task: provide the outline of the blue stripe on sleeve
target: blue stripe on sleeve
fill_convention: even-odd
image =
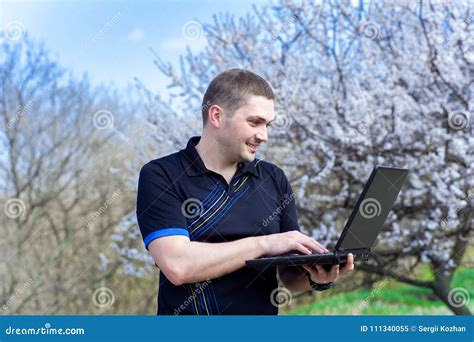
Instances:
[[[161,230],[150,233],[144,240],[145,247],[148,249],[148,245],[154,240],[158,238],[166,236],[181,235],[188,236],[189,238],[189,233],[187,229],[183,228],[168,228],[166,229],[161,229]]]

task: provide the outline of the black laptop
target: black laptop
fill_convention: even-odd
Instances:
[[[291,253],[279,256],[263,257],[246,261],[247,266],[259,269],[276,266],[293,266],[321,264],[327,271],[335,264],[345,265],[348,253],[352,253],[355,260],[367,260],[371,254],[372,248],[399,193],[408,176],[409,170],[400,168],[377,166],[373,170],[344,228],[332,253],[320,253],[314,252],[308,255]]]

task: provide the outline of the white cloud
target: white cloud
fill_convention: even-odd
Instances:
[[[143,30],[139,28],[134,28],[128,35],[128,39],[132,41],[133,42],[139,42],[143,40],[145,34]]]

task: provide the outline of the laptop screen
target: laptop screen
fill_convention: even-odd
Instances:
[[[373,170],[366,185],[355,206],[335,247],[336,250],[346,250],[366,248],[372,248],[376,240],[391,209],[394,204],[401,189],[407,178],[409,171],[406,169],[383,167],[379,166]]]

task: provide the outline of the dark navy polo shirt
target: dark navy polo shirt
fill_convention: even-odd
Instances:
[[[187,236],[193,241],[212,243],[228,242],[247,237],[299,230],[294,196],[289,183],[283,171],[273,164],[257,159],[251,162],[240,163],[229,185],[223,176],[207,169],[195,148],[201,137],[194,137],[189,140],[186,148],[178,152],[149,162],[141,169],[138,188],[137,209],[138,222],[146,248],[150,242],[161,237],[175,235]],[[268,269],[262,272],[245,266],[238,270],[218,278],[191,284],[174,286],[161,271],[158,299],[158,314],[172,315],[179,314],[197,315],[226,314],[234,315],[243,314],[278,314],[278,307],[274,304],[277,285],[276,268]]]

